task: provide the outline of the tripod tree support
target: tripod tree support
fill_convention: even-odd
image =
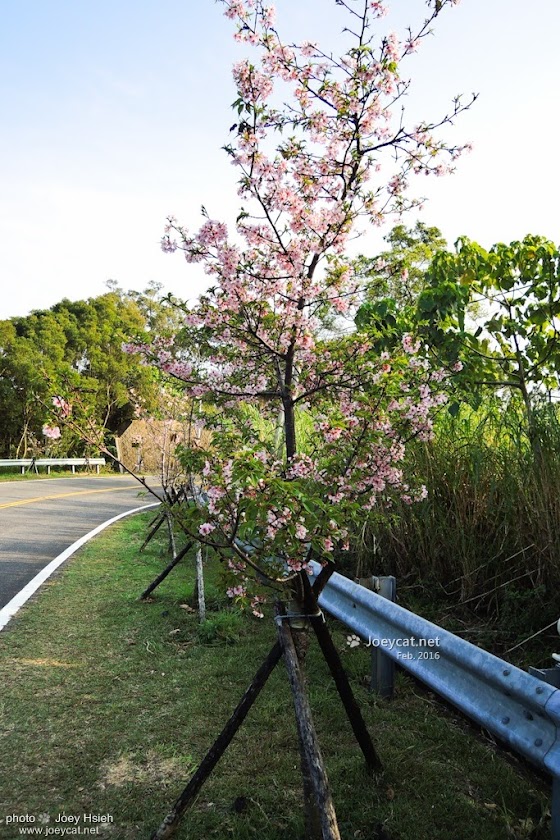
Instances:
[[[150,840],[169,840],[177,828],[182,815],[191,804],[228,747],[278,662],[284,657],[293,698],[297,724],[304,781],[304,795],[313,805],[313,825],[320,840],[341,840],[326,772],[317,740],[306,690],[304,677],[290,625],[293,616],[285,615],[285,610],[279,605],[276,618],[278,638],[230,718],[168,814],[159,827],[151,836]],[[381,769],[381,763],[374,748],[328,630],[317,607],[316,599],[326,584],[333,570],[331,565],[323,569],[311,587],[305,572],[304,599],[305,604],[315,604],[314,614],[306,614],[304,618],[311,621],[355,733],[368,765],[378,773]],[[321,623],[319,630],[315,627],[314,620]]]
[[[179,552],[165,568],[145,590],[140,596],[140,600],[145,600],[169,574],[173,569],[184,557],[193,545],[192,540]]]
[[[243,722],[271,673],[282,657],[282,646],[278,640],[272,648],[229,720],[191,779],[159,827],[152,835],[150,840],[168,840],[173,834],[177,828],[182,815],[197,795],[202,786],[215,767]]]

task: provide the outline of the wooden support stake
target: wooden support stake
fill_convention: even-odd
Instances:
[[[278,632],[293,697],[296,721],[300,743],[310,777],[316,804],[318,809],[323,840],[340,840],[340,835],[326,771],[320,750],[312,718],[311,711],[305,688],[304,680],[288,620],[277,616]]]
[[[148,528],[152,528],[153,525],[159,520],[161,516],[161,513],[158,509],[158,511],[154,517],[152,518],[148,524]]]
[[[199,619],[200,623],[204,621],[206,617],[206,609],[204,585],[203,556],[202,558],[202,547],[199,542],[197,547],[196,560],[196,590],[198,607]]]
[[[315,617],[314,613],[319,612],[317,601],[307,575],[303,580],[305,610],[311,617],[311,624],[316,635],[324,657],[327,663],[355,736],[361,749],[368,767],[373,772],[378,773],[382,772],[382,764],[371,738],[338,653],[322,614]]]
[[[312,591],[315,598],[317,600],[334,572],[334,564],[329,562],[328,564],[322,567],[312,586]]]
[[[229,720],[191,779],[160,826],[151,836],[150,840],[168,840],[173,834],[177,828],[182,815],[192,802],[222,756],[245,718],[267,680],[282,656],[282,647],[280,642],[276,642],[255,676]]]
[[[173,560],[176,556],[176,549],[175,536],[173,528],[173,518],[171,514],[167,511],[166,516],[168,526],[169,542],[169,549]]]
[[[173,569],[183,558],[193,545],[192,540],[184,547],[168,565],[144,591],[140,596],[140,600],[146,599],[168,575]]]
[[[163,523],[166,519],[166,514],[160,514],[156,523],[149,532],[140,549],[141,553],[155,535]]]

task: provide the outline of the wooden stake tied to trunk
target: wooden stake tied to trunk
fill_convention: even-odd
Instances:
[[[303,672],[290,625],[290,615],[277,614],[284,608],[279,605],[276,618],[279,638],[282,646],[284,660],[292,693],[302,761],[302,772],[304,780],[304,805],[306,812],[306,838],[312,840],[340,840],[340,835],[326,771],[311,713]],[[305,632],[299,629],[298,633]]]

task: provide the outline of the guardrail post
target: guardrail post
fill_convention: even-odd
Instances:
[[[560,840],[560,777],[553,775],[552,780],[551,821],[551,840]],[[530,674],[557,688],[560,688],[560,665],[556,665],[555,667],[542,669],[531,666],[528,668]]]
[[[528,670],[530,674],[557,688],[560,688],[560,665],[557,665],[551,668],[538,668],[531,666],[529,666]]]
[[[551,817],[551,836],[552,840],[560,840],[560,778],[553,775],[552,786]]]
[[[395,668],[393,660],[377,646],[373,646],[371,654],[371,674],[370,689],[385,699],[392,699],[394,694],[394,674]],[[393,602],[396,602],[396,578],[392,576],[373,576],[365,580],[360,580],[360,584]]]

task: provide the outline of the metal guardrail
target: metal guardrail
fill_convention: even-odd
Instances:
[[[75,473],[75,466],[95,466],[98,475],[100,471],[100,467],[106,464],[105,458],[32,458],[30,459],[0,459],[0,467],[20,466],[22,475],[26,469],[35,469],[37,472],[39,467],[46,467],[49,475],[51,466],[72,466],[72,473]]]
[[[377,647],[439,695],[454,705],[470,718],[492,733],[513,750],[553,776],[552,833],[554,840],[560,840],[560,690],[466,641],[339,574],[334,573],[319,598],[319,605],[373,647]],[[318,575],[321,565],[312,562],[314,576]]]

